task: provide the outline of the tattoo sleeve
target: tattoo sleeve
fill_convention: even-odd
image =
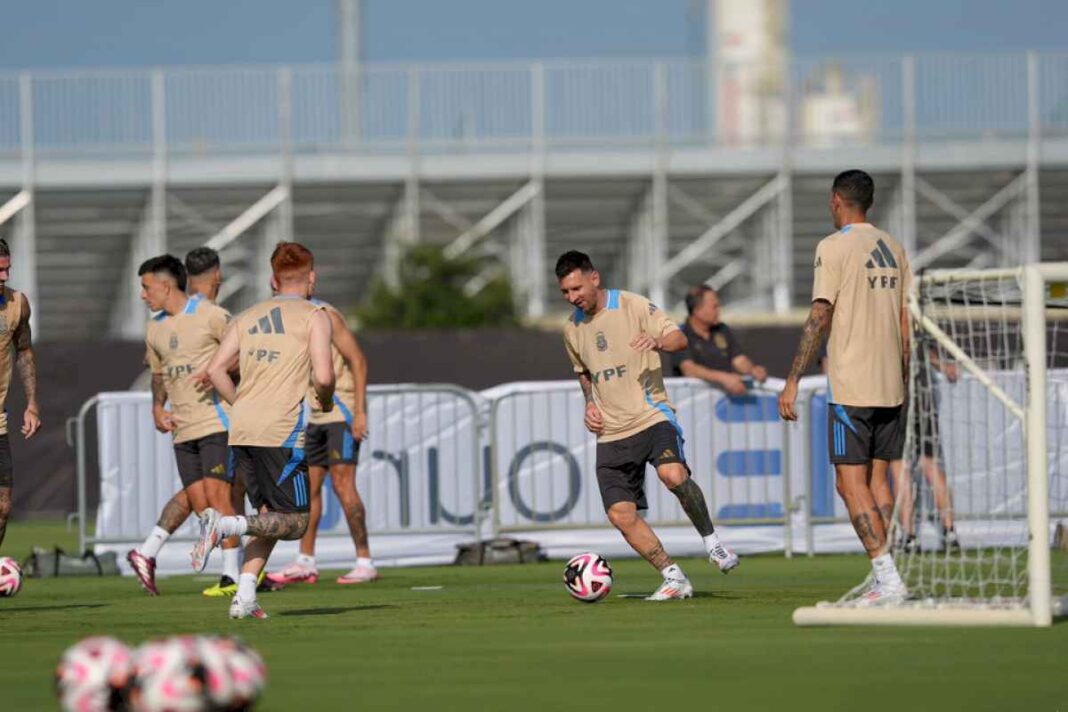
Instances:
[[[259,515],[249,516],[247,520],[248,525],[247,534],[269,539],[282,540],[293,540],[301,538],[307,529],[310,516],[308,512],[281,513],[276,512],[268,512]]]
[[[809,315],[804,326],[801,342],[799,346],[789,374],[790,379],[797,380],[811,365],[815,360],[825,337],[829,330],[833,313],[833,306],[828,302],[821,300],[813,301]]]
[[[32,337],[29,316],[29,307],[27,302],[22,320],[18,325],[15,336],[16,360],[17,366],[24,388],[28,404],[36,405],[36,397],[37,373],[35,357],[32,347]]]
[[[173,534],[189,515],[191,510],[187,496],[182,491],[174,495],[163,508],[157,526]]]
[[[579,374],[578,379],[583,392],[586,404],[589,404],[593,402],[593,395],[592,382],[588,372]]]
[[[661,543],[658,542],[650,549],[642,553],[643,557],[653,566],[658,570],[662,570],[674,562],[664,549]]]
[[[702,537],[710,535],[715,531],[701,488],[692,478],[687,478],[683,483],[670,490],[678,499],[684,511]]]
[[[161,407],[167,402],[167,393],[162,374],[153,373],[151,379],[151,387],[154,405]]]

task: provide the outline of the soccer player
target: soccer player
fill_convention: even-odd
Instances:
[[[747,390],[743,375],[762,383],[767,379],[767,372],[764,367],[753,363],[743,351],[732,330],[720,320],[720,303],[718,293],[707,285],[699,285],[688,291],[685,301],[689,315],[682,329],[688,344],[686,348],[670,355],[674,375],[698,378],[719,386],[732,395],[743,395]]]
[[[192,551],[193,569],[202,571],[212,550],[223,537],[249,535],[237,593],[229,609],[230,618],[267,618],[256,599],[257,580],[277,540],[301,539],[307,528],[309,517],[309,493],[304,441],[304,406],[310,371],[315,397],[324,413],[332,410],[335,379],[331,352],[332,322],[323,307],[309,301],[315,282],[313,254],[299,243],[279,242],[271,257],[273,298],[261,302],[235,318],[208,367],[208,376],[223,400],[232,404],[230,440],[239,473],[244,477],[253,504],[261,514],[249,516],[222,516],[210,507],[200,517],[201,534]],[[235,357],[240,361],[241,386],[236,388],[227,369]]]
[[[160,313],[150,321],[146,330],[146,353],[152,376],[153,416],[157,431],[173,433],[177,465],[183,488],[165,506],[155,527],[141,546],[128,552],[127,558],[142,587],[151,595],[160,595],[155,580],[155,558],[163,544],[193,510],[199,512],[212,505],[232,514],[229,479],[232,475],[227,441],[228,417],[227,408],[212,390],[200,388],[190,376],[204,367],[218,347],[230,319],[228,311],[214,304],[201,293],[186,294],[187,272],[181,262],[170,254],[146,260],[139,268],[142,287],[141,297],[151,309]],[[208,595],[226,595],[226,589],[233,589],[239,570],[239,539],[233,538],[224,543],[223,575],[219,583],[204,592]],[[170,401],[170,412],[164,407]]]
[[[352,584],[376,581],[378,576],[368,545],[365,508],[355,485],[356,467],[360,444],[367,435],[366,393],[367,373],[366,359],[356,339],[338,310],[325,302],[312,299],[326,310],[332,325],[332,355],[336,381],[333,411],[323,412],[317,405],[313,385],[309,388],[308,398],[311,405],[305,448],[307,454],[311,495],[309,526],[300,543],[300,552],[294,562],[279,572],[268,574],[269,580],[279,584],[317,582],[318,574],[314,556],[317,531],[322,512],[322,487],[327,473],[332,477],[334,488],[346,517],[357,555],[355,568],[337,579],[338,584]]]
[[[659,352],[677,352],[686,347],[686,338],[676,324],[644,297],[624,291],[605,289],[587,254],[570,250],[559,257],[555,270],[562,294],[575,309],[565,327],[564,344],[585,397],[585,427],[597,436],[596,475],[608,520],[619,530],[629,545],[663,575],[663,583],[647,600],[691,598],[694,588],[680,567],[670,558],[656,534],[637,513],[647,508],[644,486],[646,463],[652,463],[661,482],[678,498],[683,509],[701,536],[710,560],[725,574],[738,565],[738,557],[724,547],[717,536],[700,487],[692,478],[683,453],[683,434],[665,390]]]
[[[957,382],[959,375],[956,363],[942,360],[935,346],[926,350],[926,359],[921,358],[914,387],[915,401],[913,424],[913,436],[916,440],[920,454],[919,467],[932,489],[935,505],[941,521],[940,549],[945,552],[960,552],[960,542],[956,531],[951,498],[945,472],[941,466],[942,456],[938,419],[938,399],[931,380],[931,371],[936,370],[942,373],[951,384]],[[898,518],[902,529],[904,550],[911,553],[920,551],[920,546],[915,534],[915,506],[910,474],[904,460],[894,460],[890,466],[898,503]]]
[[[12,262],[9,246],[5,240],[0,239],[0,334],[0,544],[2,544],[12,506],[13,471],[8,430],[7,410],[3,408],[10,385],[13,365],[17,367],[24,389],[26,400],[21,432],[26,439],[32,438],[41,426],[38,402],[36,396],[36,364],[31,342],[30,306],[26,295],[7,287]]]
[[[836,471],[837,490],[845,502],[854,528],[872,563],[873,583],[858,600],[862,606],[899,602],[908,594],[889,551],[888,533],[893,510],[893,499],[886,474],[890,462],[901,458],[905,432],[905,388],[909,350],[908,319],[905,300],[912,274],[904,250],[894,238],[865,221],[874,197],[874,181],[860,169],[840,173],[833,182],[829,209],[837,232],[823,239],[817,246],[812,304],[799,347],[779,402],[780,415],[787,421],[797,420],[795,408],[799,379],[816,358],[828,330],[829,404],[829,448]]]

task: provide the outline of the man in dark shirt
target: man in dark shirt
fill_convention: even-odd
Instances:
[[[733,333],[727,325],[720,322],[720,304],[717,292],[709,286],[701,285],[691,289],[687,294],[686,301],[689,316],[682,328],[688,340],[687,349],[671,354],[671,364],[674,375],[698,378],[719,386],[732,395],[743,395],[746,391],[746,384],[742,376],[749,376],[759,382],[766,381],[768,371],[762,366],[756,365],[742,352],[741,347]]]

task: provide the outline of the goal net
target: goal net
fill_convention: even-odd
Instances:
[[[892,466],[896,506],[890,533],[896,565],[910,592],[904,604],[876,608],[859,605],[869,580],[835,602],[795,611],[797,624],[1045,625],[1068,609],[1068,264],[1048,264],[1010,270],[929,272],[917,278],[909,304],[914,328],[910,366],[908,430],[903,461]]]

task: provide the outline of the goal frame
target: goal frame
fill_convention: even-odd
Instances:
[[[1045,314],[1046,286],[1048,282],[1068,282],[1068,262],[1025,265],[1017,268],[984,270],[955,269],[931,271],[916,279],[908,298],[909,315],[967,370],[1022,420],[1025,431],[1028,492],[1028,605],[1012,609],[944,604],[927,607],[905,605],[867,608],[839,606],[826,603],[795,609],[792,621],[799,626],[856,625],[985,626],[1048,627],[1053,624],[1049,533],[1049,498],[1047,434],[1047,352]],[[997,278],[1016,278],[1021,282],[1023,301],[1022,328],[1024,339],[1024,355],[1027,378],[1027,402],[1025,408],[1015,403],[928,317],[920,312],[918,297],[919,284]]]

